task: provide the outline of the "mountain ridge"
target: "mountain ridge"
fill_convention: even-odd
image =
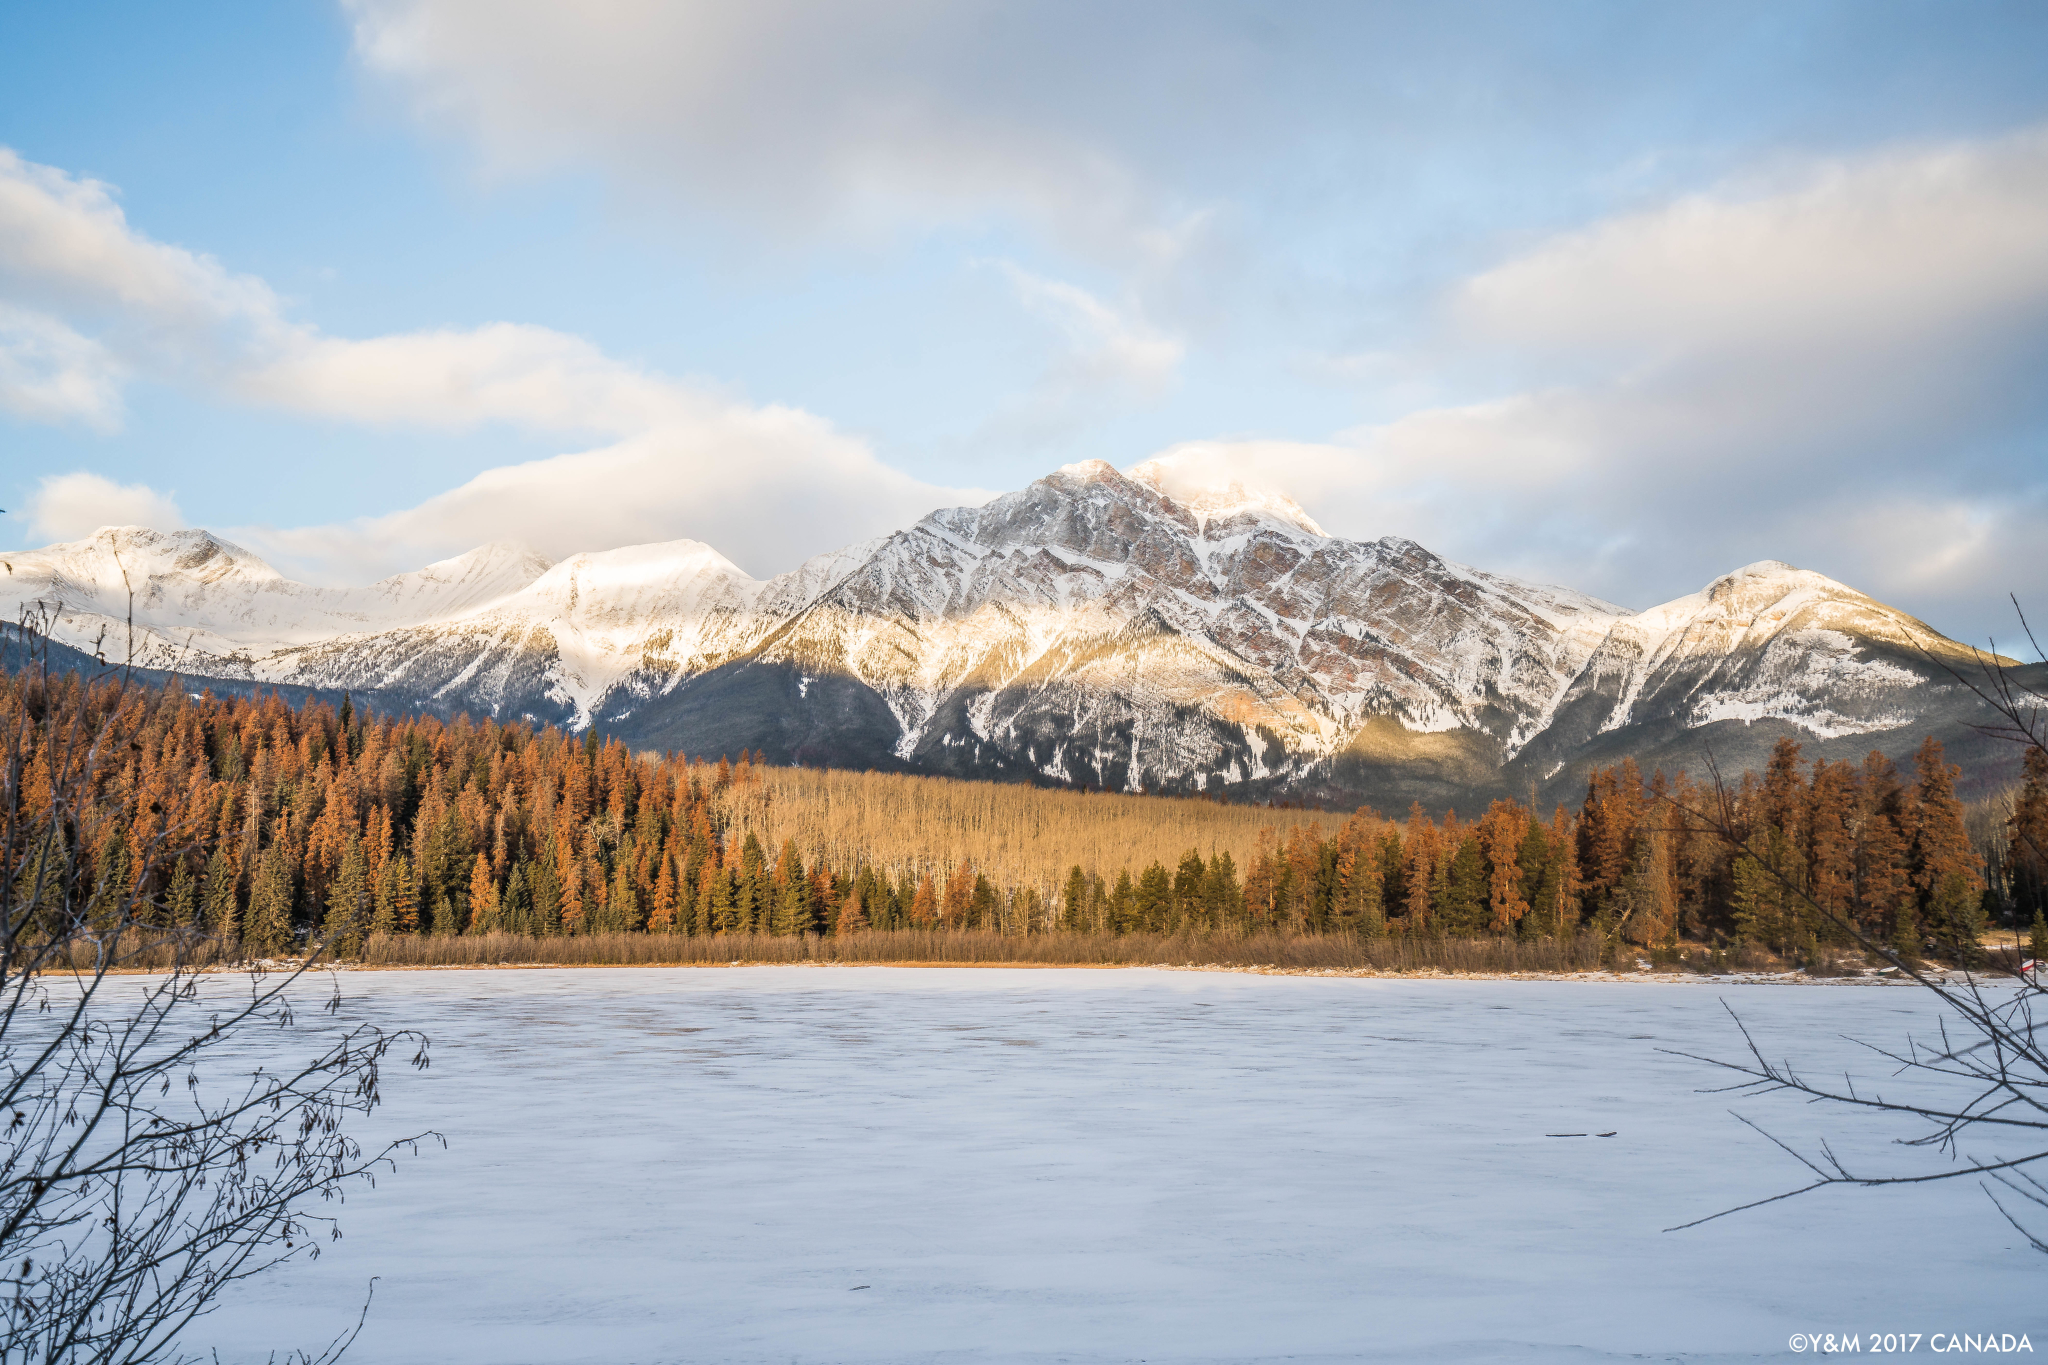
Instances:
[[[1968,702],[1941,672],[1977,656],[1920,622],[1821,574],[1763,560],[1645,612],[1451,562],[1400,536],[1360,542],[1331,536],[1290,498],[1239,484],[1198,485],[1161,460],[1124,473],[1095,460],[1068,466],[977,508],[941,508],[900,531],[814,557],[785,574],[754,580],[702,541],[673,541],[548,559],[519,544],[499,541],[360,589],[296,585],[247,550],[206,532],[105,528],[86,540],[0,555],[17,608],[49,612],[53,638],[91,653],[126,637],[132,601],[140,665],[194,676],[328,691],[372,689],[393,703],[603,729],[648,746],[709,753],[761,748],[773,759],[1106,787],[1345,800],[1470,799],[1569,782],[1593,755],[1659,755],[1712,736],[1744,753],[1766,734],[1795,733],[1825,751],[1933,726],[1966,741]]]

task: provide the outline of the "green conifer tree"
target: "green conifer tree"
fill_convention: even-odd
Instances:
[[[1088,912],[1089,882],[1081,867],[1077,863],[1071,869],[1062,894],[1062,910],[1060,928],[1070,931],[1079,932],[1088,928]]]
[[[712,880],[711,909],[714,932],[738,932],[745,928],[743,908],[741,902],[742,885],[738,872],[730,868],[722,868],[710,874]]]
[[[1762,946],[1777,946],[1783,939],[1785,927],[1783,909],[1784,888],[1766,865],[1767,841],[1753,837],[1748,846],[1736,856],[1731,867],[1731,901],[1737,938]]]
[[[769,932],[782,936],[802,935],[813,930],[810,888],[802,861],[793,840],[786,840],[769,883],[774,900],[769,916]]]
[[[644,926],[644,909],[640,904],[637,888],[633,882],[629,859],[622,854],[617,860],[603,917],[606,931],[615,933],[634,932]]]
[[[1461,841],[1454,855],[1438,865],[1442,886],[1440,898],[1434,898],[1433,912],[1444,933],[1453,936],[1475,935],[1484,931],[1488,919],[1487,902],[1488,882],[1482,846],[1476,834]]]
[[[199,920],[199,885],[184,857],[180,857],[176,863],[166,897],[166,913],[169,924],[174,928],[187,929],[194,927]]]
[[[993,886],[984,875],[977,873],[974,880],[966,916],[969,924],[978,928],[995,928],[1000,915],[1000,902]]]
[[[1184,854],[1174,874],[1172,890],[1172,910],[1170,921],[1172,927],[1201,928],[1208,922],[1204,891],[1206,868],[1198,849],[1190,848]]]
[[[252,881],[249,904],[244,917],[242,940],[244,952],[252,957],[273,958],[282,955],[293,945],[292,921],[293,895],[292,877],[282,850],[273,845],[260,856]]]
[[[217,847],[208,860],[205,878],[205,927],[210,934],[221,939],[235,939],[240,935],[241,911],[237,869],[224,847]]]
[[[1243,888],[1239,878],[1234,860],[1228,852],[1211,855],[1205,878],[1204,897],[1209,910],[1210,921],[1217,929],[1240,933],[1248,932],[1247,910]]]
[[[528,864],[527,886],[530,899],[529,922],[531,934],[543,937],[560,936],[562,891],[559,877],[551,861],[544,856]]]
[[[329,953],[343,957],[358,956],[374,910],[375,898],[370,883],[366,858],[359,835],[351,833],[346,843],[341,864],[327,895],[327,909],[322,931]]]
[[[1909,894],[1900,895],[1893,909],[1889,945],[1893,953],[1904,962],[1910,963],[1918,961],[1924,946],[1913,897]]]
[[[527,863],[523,860],[514,864],[501,899],[501,915],[506,933],[533,935],[535,931],[528,888]]]
[[[1961,966],[1974,968],[1982,965],[1986,956],[1981,943],[1984,921],[1980,892],[1966,872],[1956,870],[1948,873],[1936,887],[1929,906],[1929,919],[1948,954]]]
[[[1111,931],[1117,934],[1127,934],[1137,927],[1135,919],[1136,897],[1136,886],[1127,868],[1121,871],[1108,900],[1108,920]]]
[[[373,932],[405,934],[419,932],[418,888],[408,859],[402,853],[387,860],[378,879],[376,906],[372,926]]]
[[[1144,869],[1137,883],[1129,912],[1132,928],[1139,931],[1160,932],[1166,928],[1171,914],[1171,878],[1164,865],[1156,861]]]

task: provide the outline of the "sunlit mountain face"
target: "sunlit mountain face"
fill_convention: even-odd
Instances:
[[[254,556],[205,532],[107,528],[82,541],[0,556],[13,609],[45,616],[56,639],[81,654],[228,684],[353,693],[367,705],[594,727],[646,748],[710,755],[760,750],[771,760],[1133,790],[1392,806],[1570,795],[1591,765],[1632,755],[1647,764],[1740,772],[1785,734],[1828,758],[1911,750],[1930,732],[1996,766],[2002,755],[1969,727],[1985,718],[1967,686],[1976,656],[1927,626],[1825,577],[1773,561],[1746,566],[1681,599],[1637,614],[1565,588],[1536,585],[1448,562],[1410,541],[1336,539],[1287,497],[1237,486],[1187,488],[1156,463],[1124,473],[1092,461],[1067,467],[982,507],[938,510],[906,529],[756,581],[708,545],[686,540],[548,560],[517,544],[496,544],[360,589],[324,589],[290,582]]]

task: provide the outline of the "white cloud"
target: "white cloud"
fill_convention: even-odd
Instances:
[[[297,572],[328,580],[355,581],[409,569],[492,540],[519,540],[558,560],[578,551],[687,538],[706,542],[758,577],[780,572],[822,551],[897,529],[938,505],[984,502],[989,492],[935,488],[880,464],[866,447],[800,410],[730,405],[690,422],[671,423],[604,448],[492,469],[409,510],[337,524],[294,528],[235,528],[233,536]]]
[[[142,525],[161,531],[181,530],[186,524],[174,497],[142,484],[123,485],[87,471],[42,478],[26,512],[31,534],[47,542],[82,540],[103,526]]]
[[[14,151],[0,146],[0,301],[15,313],[56,321],[70,334],[63,347],[75,358],[64,367],[74,389],[101,396],[130,370],[181,379],[214,380],[287,342],[294,330],[285,321],[274,293],[260,280],[232,274],[210,257],[152,240],[132,229],[108,185],[22,160]],[[93,419],[107,426],[117,419],[118,405],[87,397]]]
[[[1154,396],[1172,384],[1185,353],[1184,342],[1145,323],[1135,301],[1121,309],[1113,308],[1077,285],[1032,274],[1009,262],[1000,265],[1024,307],[1059,329],[1067,350],[1049,378],[1060,387],[1093,389],[1123,385]]]
[[[1671,598],[1747,561],[1780,557],[1829,574],[1974,641],[2012,630],[2006,594],[2048,581],[2048,468],[2031,433],[2048,421],[2048,397],[2037,378],[2048,357],[2048,130],[1977,143],[1889,150],[1786,174],[1770,193],[1745,184],[1599,223],[1537,246],[1464,284],[1452,297],[1462,345],[1493,347],[1493,363],[1525,373],[1529,386],[1491,400],[1427,407],[1324,443],[1205,442],[1173,450],[1219,480],[1234,477],[1292,492],[1326,527],[1348,536],[1406,535],[1462,562],[1583,589],[1636,608]]]
[[[1135,251],[1142,221],[1136,178],[1070,115],[999,14],[982,5],[895,0],[853,6],[770,0],[738,6],[710,0],[607,0],[568,7],[538,0],[347,0],[360,61],[406,94],[424,127],[470,138],[491,171],[516,172],[561,164],[609,166],[630,188],[654,190],[686,205],[752,212],[773,231],[874,230],[903,222],[969,219],[991,208],[1020,212],[1076,237],[1116,241]],[[1102,26],[1079,11],[1060,25]]]
[[[1774,186],[1734,185],[1566,234],[1471,280],[1461,292],[1464,312],[1484,332],[1526,345],[1613,348],[1657,358],[1722,350],[1782,355],[1820,344],[1857,350],[1980,335],[2005,320],[2035,318],[2048,300],[2048,129],[2036,128],[1996,140],[1898,149],[1806,167]]]
[[[350,340],[294,333],[274,359],[239,376],[235,386],[245,397],[294,410],[376,423],[461,428],[492,422],[510,422],[537,429],[624,435],[679,421],[701,420],[718,409],[719,401],[676,382],[617,362],[583,339],[536,326],[496,323],[464,331],[441,330]]]
[[[121,367],[102,346],[65,325],[61,320],[0,302],[0,409],[25,419],[42,422],[79,421],[103,431],[117,428],[122,408],[120,392]]]
[[[461,552],[487,539],[523,539],[552,554],[688,536],[709,541],[754,572],[777,572],[822,549],[894,528],[939,505],[986,495],[926,484],[885,466],[868,447],[800,410],[746,404],[613,359],[582,338],[511,322],[356,339],[330,337],[288,317],[270,287],[194,252],[156,242],[131,228],[106,186],[29,163],[0,148],[0,408],[36,420],[81,419],[106,427],[119,420],[121,379],[132,372],[284,411],[383,425],[462,429],[498,424],[604,439],[603,448],[491,471],[412,510],[341,526],[246,531],[284,570],[358,581]],[[45,489],[32,523],[48,534],[88,532],[105,523],[179,517],[168,498],[79,473]]]
[[[1440,396],[1461,372],[1491,375],[1478,401],[1434,401],[1323,443],[1216,441],[1175,448],[1215,472],[1289,490],[1325,525],[1347,536],[1407,535],[1466,563],[1579,587],[1639,608],[1696,588],[1718,573],[1761,557],[1785,558],[1831,574],[1976,639],[2009,623],[2002,595],[2048,577],[2048,476],[2036,434],[2048,423],[2048,394],[2037,378],[2048,358],[2048,128],[1977,141],[1885,147],[1859,157],[1793,164],[1539,241],[1448,292],[1446,335],[1432,345],[1341,362],[1384,396],[1389,376]]]

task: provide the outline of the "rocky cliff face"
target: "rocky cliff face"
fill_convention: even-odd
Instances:
[[[186,674],[375,693],[379,701],[599,727],[649,746],[712,754],[762,748],[772,759],[1170,791],[1224,791],[1381,803],[1464,801],[1581,781],[1584,766],[1629,752],[1682,755],[1692,740],[1737,732],[1730,753],[1787,733],[1868,746],[1936,724],[1955,728],[1960,699],[1939,665],[1967,654],[1926,626],[1821,576],[1773,563],[1751,565],[1690,596],[1638,615],[1564,588],[1536,586],[1451,563],[1404,539],[1334,539],[1289,499],[1236,487],[1169,491],[1169,469],[1073,465],[980,508],[945,509],[896,534],[820,557],[777,579],[754,581],[709,547],[688,541],[579,555],[555,565],[518,546],[496,545],[358,590],[316,589],[288,582],[247,552],[203,533],[106,529],[88,541],[0,557],[16,602],[52,613],[58,639],[123,656],[132,588],[138,660]]]

